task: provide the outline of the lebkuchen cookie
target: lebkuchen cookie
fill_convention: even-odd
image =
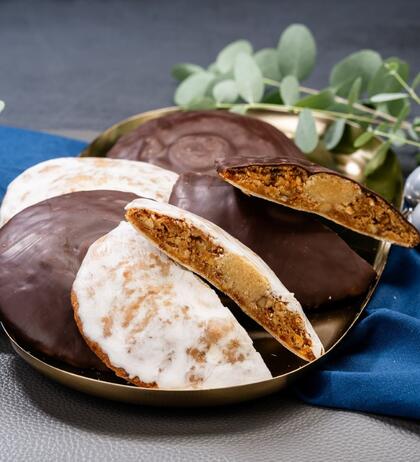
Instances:
[[[38,164],[28,169],[10,183],[0,209],[0,225],[8,221],[13,215],[27,207],[48,198],[77,191],[98,190],[113,190],[131,192],[140,196],[167,202],[173,185],[178,177],[175,173],[147,163],[101,158],[56,158]]]
[[[251,124],[239,115],[248,129],[255,132],[255,137],[261,137],[263,141],[259,147],[256,143],[246,151],[238,152],[236,156],[228,155],[220,156],[216,161],[218,174],[226,181],[239,188],[245,193],[266,199],[294,209],[317,214],[359,233],[406,247],[414,247],[420,243],[420,234],[415,227],[406,220],[400,212],[381,196],[359,183],[329,169],[310,162],[289,138],[271,125],[262,121],[254,120]]]
[[[365,294],[377,275],[372,267],[348,246],[338,235],[323,224],[313,215],[287,208],[262,199],[245,195],[237,188],[215,176],[193,173],[185,173],[180,176],[173,188],[169,203],[198,215],[217,225],[251,249],[264,260],[282,282],[295,296],[305,309],[334,304],[344,299]]]
[[[268,379],[272,377],[261,356],[254,348],[251,339],[226,307],[222,305],[215,292],[195,275],[176,264],[149,242],[128,223],[122,222],[119,226],[92,244],[83,261],[73,285],[72,298],[76,322],[82,334],[93,351],[119,376],[138,386],[165,389],[187,389],[214,388],[239,385]]]
[[[174,206],[140,198],[127,205],[126,217],[130,223],[164,252],[176,261],[204,278],[235,301],[242,310],[270,333],[289,350],[307,361],[314,360],[323,354],[323,346],[295,297],[289,292],[263,260],[243,244],[214,224],[198,216]]]
[[[75,323],[70,299],[71,289],[76,274],[89,246],[96,240],[114,228],[123,219],[124,206],[138,196],[130,193],[113,191],[87,191],[67,194],[49,199],[27,208],[10,219],[0,230],[0,320],[11,334],[20,342],[24,342],[31,350],[79,368],[91,368],[97,370],[107,370],[106,366],[90,350],[80,334]]]
[[[217,157],[234,155],[242,151],[242,146],[247,146],[249,135],[246,128],[237,123],[237,116],[226,111],[178,111],[149,121],[141,125],[136,129],[121,137],[106,155],[107,157],[142,161],[151,163],[178,173],[191,172],[206,173],[216,175],[215,166],[215,161]]]

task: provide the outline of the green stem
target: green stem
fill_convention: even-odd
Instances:
[[[390,74],[391,75],[395,78],[417,104],[420,104],[420,99],[418,95],[416,93],[413,88],[410,87],[398,73],[397,71],[391,71]]]
[[[420,148],[420,142],[413,141],[405,138],[402,138],[393,134],[388,133],[377,130],[374,130],[374,133],[379,136],[381,136],[387,138],[391,140],[399,141],[402,143],[414,146]]]
[[[267,78],[264,78],[263,81],[265,84],[276,87],[280,88],[281,84],[281,83],[275,80]]]

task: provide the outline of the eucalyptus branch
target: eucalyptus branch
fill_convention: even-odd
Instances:
[[[381,118],[393,124],[397,122],[397,118],[391,115],[381,111],[369,107],[356,102],[352,105],[356,109],[373,115]],[[347,104],[350,102],[346,99],[335,95],[335,101],[340,103]],[[408,129],[413,126],[409,122],[403,121],[401,127],[405,129]],[[310,89],[306,87],[300,87],[303,92],[307,92],[304,90],[310,90],[309,94],[316,94],[317,90]]]
[[[356,102],[353,105],[354,108],[358,110],[366,113],[371,114],[376,117],[379,117],[384,120],[393,124],[397,123],[397,119],[389,114],[371,108]],[[321,93],[318,90],[303,86],[299,86],[299,90],[304,93],[314,95]],[[264,82],[268,85],[280,88],[281,82],[266,78],[263,78]],[[334,100],[339,103],[345,104],[349,104],[348,100],[339,96],[335,95]],[[404,121],[400,124],[402,128],[407,129],[413,128],[411,123]],[[382,121],[371,122],[379,125]]]
[[[300,113],[308,108],[291,105],[286,105],[263,103],[247,103],[243,105],[246,109],[263,110],[278,112]],[[345,113],[321,109],[311,109],[312,112],[318,113],[330,120],[335,120],[339,118],[374,124],[379,123],[379,122],[373,119],[355,114]],[[219,109],[230,109],[239,104],[223,103],[219,103],[215,106]]]
[[[415,91],[416,83],[420,83],[420,73],[414,80],[411,87],[408,83],[408,64],[398,58],[383,59],[375,50],[364,49],[351,54],[334,65],[329,76],[329,88],[319,90],[303,86],[300,82],[307,78],[314,68],[316,57],[316,44],[310,30],[302,25],[292,24],[282,33],[277,48],[267,48],[254,52],[252,45],[247,39],[232,42],[220,51],[215,62],[206,69],[190,63],[179,64],[173,68],[172,75],[181,81],[175,93],[175,103],[187,109],[209,109],[214,108],[227,109],[244,114],[248,109],[299,114],[294,141],[304,153],[311,154],[318,144],[319,136],[316,126],[315,114],[332,121],[321,136],[326,148],[334,156],[335,148],[350,142],[352,147],[361,147],[376,135],[383,141],[365,172],[372,179],[372,173],[383,166],[391,143],[420,148],[420,125],[409,118],[411,104],[420,104],[420,97]],[[345,121],[357,123],[361,129],[355,141],[346,136]],[[268,85],[278,89],[281,102],[274,92],[266,94]],[[341,88],[346,97],[337,95],[336,88]],[[367,91],[370,98],[367,104],[363,96]]]

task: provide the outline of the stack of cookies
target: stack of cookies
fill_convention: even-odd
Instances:
[[[366,293],[377,278],[374,269],[345,243],[318,215],[354,231],[404,246],[416,246],[420,241],[419,233],[385,199],[358,183],[332,171],[309,162],[287,137],[270,125],[257,119],[219,111],[177,112],[145,123],[119,140],[104,158],[60,158],[38,164],[24,172],[10,184],[0,210],[0,319],[13,336],[39,354],[83,370],[110,371],[137,386],[164,389],[190,389],[232,386],[269,379],[272,374],[234,313],[238,308],[287,349],[307,362],[323,355],[325,349],[304,312],[325,309]]]

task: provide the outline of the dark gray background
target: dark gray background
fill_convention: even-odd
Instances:
[[[208,65],[225,44],[239,38],[248,38],[258,48],[275,45],[282,30],[291,22],[303,22],[311,28],[316,38],[319,50],[317,68],[309,82],[318,88],[327,83],[330,67],[348,53],[367,47],[378,50],[385,57],[396,55],[409,61],[416,72],[420,70],[420,57],[418,46],[420,39],[420,1],[319,0],[291,1],[232,0],[80,1],[0,1],[0,99],[6,100],[7,106],[0,122],[31,128],[80,128],[101,130],[129,115],[171,104],[175,84],[169,74],[172,64],[187,61]]]
[[[417,73],[420,69],[420,28],[419,1],[250,1],[88,1],[0,1],[0,98],[6,101],[7,109],[0,117],[0,123],[39,129],[101,130],[123,118],[138,112],[171,104],[175,84],[169,75],[171,65],[184,60],[207,65],[225,43],[238,38],[249,38],[257,48],[275,44],[282,29],[292,22],[303,22],[313,29],[319,48],[318,66],[309,83],[320,88],[326,82],[331,65],[346,54],[364,47],[377,48],[385,57],[396,55],[409,61]],[[420,452],[420,425],[414,422],[344,411],[324,409],[307,406],[289,395],[279,394],[247,404],[225,408],[186,410],[151,409],[103,401],[74,392],[49,381],[31,369],[13,353],[4,336],[0,336],[0,460],[27,461],[179,460],[272,461],[291,460],[324,461],[418,461]]]

